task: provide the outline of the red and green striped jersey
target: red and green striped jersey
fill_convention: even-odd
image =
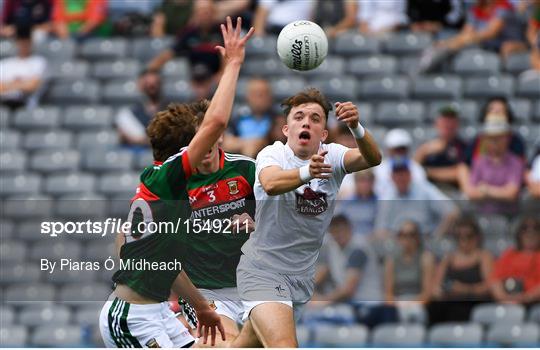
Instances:
[[[236,287],[236,270],[241,254],[241,248],[250,235],[244,231],[237,233],[232,233],[232,227],[225,225],[215,225],[217,221],[227,222],[235,214],[247,213],[254,219],[255,205],[253,190],[255,175],[255,161],[250,158],[240,155],[226,153],[220,150],[220,167],[218,171],[211,174],[194,173],[188,180],[187,189],[192,210],[191,217],[193,223],[202,225],[202,229],[197,234],[193,231],[189,233],[183,260],[184,269],[195,286],[199,288],[212,289]]]
[[[171,157],[161,165],[155,165],[144,170],[141,175],[141,182],[131,203],[128,219],[131,224],[131,232],[126,233],[126,240],[120,251],[120,257],[123,262],[129,262],[145,261],[149,263],[159,263],[174,267],[163,270],[151,270],[128,268],[118,270],[112,278],[115,283],[124,284],[143,296],[159,302],[168,300],[172,284],[181,270],[175,262],[182,262],[182,256],[187,238],[186,227],[182,222],[190,217],[191,211],[188,198],[187,187],[188,179],[192,172],[189,164],[187,151],[183,151]],[[168,225],[157,226],[160,222]],[[149,223],[157,224],[152,227]]]

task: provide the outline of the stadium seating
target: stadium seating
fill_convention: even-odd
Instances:
[[[129,202],[139,182],[139,171],[153,162],[150,150],[137,153],[122,148],[114,124],[119,110],[141,99],[136,80],[141,69],[159,52],[172,47],[174,38],[92,39],[82,43],[54,39],[36,43],[35,51],[48,59],[46,86],[39,107],[12,112],[0,106],[0,197],[3,201],[0,222],[0,266],[2,301],[0,305],[0,343],[4,346],[60,346],[103,345],[94,339],[100,306],[110,292],[110,272],[57,271],[46,275],[35,268],[42,257],[103,260],[115,255],[114,236],[99,239],[91,235],[72,236],[64,240],[51,240],[40,234],[41,220],[53,216],[62,220],[114,217],[125,218]],[[261,76],[270,80],[276,102],[308,86],[320,87],[333,100],[352,100],[358,105],[363,122],[379,141],[391,127],[405,127],[413,136],[415,145],[432,137],[435,132],[431,124],[442,106],[452,105],[459,111],[464,137],[474,136],[478,130],[480,110],[487,98],[499,95],[508,97],[516,118],[516,129],[526,140],[529,153],[540,138],[540,74],[523,71],[530,68],[528,53],[513,54],[504,63],[496,54],[478,49],[467,49],[457,54],[440,70],[428,75],[415,75],[420,53],[436,39],[430,35],[404,31],[377,38],[348,32],[330,41],[329,57],[314,71],[294,73],[281,63],[275,53],[276,36],[254,38],[249,43],[237,90],[236,112],[245,100],[248,77]],[[317,322],[297,326],[299,345],[312,346],[539,346],[540,306],[532,307],[527,313],[518,306],[490,304],[476,307],[469,323],[436,325],[428,329],[424,325],[398,324],[381,325],[371,330],[355,323],[355,313],[348,305],[328,306],[316,315],[306,311],[306,318],[317,318]],[[187,101],[193,98],[188,58],[175,58],[163,66],[163,93],[166,100]],[[485,235],[485,248],[497,255],[514,243],[512,223],[503,218],[489,216],[479,220]],[[426,245],[439,259],[454,248],[453,239],[429,241]],[[0,57],[13,56],[16,50],[13,40],[1,40]],[[392,241],[374,247],[380,257],[395,253],[397,248]],[[456,31],[444,30],[437,38],[447,37]]]
[[[439,324],[432,327],[429,332],[428,337],[429,344],[438,347],[476,347],[481,344],[483,337],[483,331],[481,325],[474,323],[449,323],[447,324]]]
[[[383,347],[420,347],[424,344],[426,333],[426,331],[423,325],[415,324],[385,324],[377,327],[373,330],[371,342],[374,346]]]
[[[481,304],[474,307],[471,318],[473,321],[483,325],[492,325],[496,323],[503,323],[507,325],[518,324],[524,321],[525,317],[525,309],[522,305],[514,304],[503,305],[493,304]]]
[[[534,347],[538,345],[540,341],[540,324],[536,323],[527,323],[523,324],[496,324],[490,328],[487,334],[487,343],[494,346],[515,347]]]

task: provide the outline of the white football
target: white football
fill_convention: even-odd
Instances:
[[[301,71],[311,70],[317,67],[323,62],[327,55],[328,49],[328,41],[326,35],[321,27],[313,22],[305,20],[301,20],[290,23],[282,29],[278,37],[277,44],[277,49],[279,57],[284,64],[291,69]]]

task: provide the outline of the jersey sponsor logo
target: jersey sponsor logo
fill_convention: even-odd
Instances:
[[[214,300],[209,300],[209,305],[212,310],[217,310],[217,307]]]
[[[296,198],[296,211],[300,214],[310,216],[317,216],[320,214],[325,212],[328,208],[328,204],[327,197],[326,193],[322,192],[317,192],[309,187],[305,187],[303,193],[295,192]]]
[[[233,181],[228,181],[227,184],[229,188],[229,193],[230,195],[234,195],[239,193],[238,185],[238,181],[236,180],[231,180]]]
[[[233,201],[228,203],[211,206],[195,210],[192,211],[191,219],[195,219],[209,217],[217,214],[221,214],[225,213],[229,211],[235,211],[244,208],[246,205],[246,200],[247,199],[243,198],[236,201]]]

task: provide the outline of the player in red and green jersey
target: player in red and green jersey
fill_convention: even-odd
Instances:
[[[238,324],[242,323],[243,307],[236,288],[236,270],[241,254],[241,247],[245,243],[254,227],[255,204],[253,190],[255,171],[255,163],[253,159],[241,155],[226,153],[216,144],[194,171],[188,182],[187,189],[192,211],[191,215],[192,231],[185,246],[184,261],[184,268],[193,283],[210,302],[220,316],[228,339],[233,340],[239,333]],[[227,342],[218,342],[217,346],[227,346]]]
[[[199,323],[198,334],[203,335],[205,344],[209,334],[214,345],[217,327],[225,340],[224,331],[218,316],[201,294],[197,291],[185,273],[177,263],[181,259],[187,236],[186,227],[181,224],[169,228],[169,223],[175,224],[177,218],[189,218],[191,211],[188,200],[187,185],[192,169],[201,162],[227,126],[231,112],[239,73],[245,54],[245,44],[252,34],[253,28],[241,39],[241,18],[237,19],[236,29],[228,16],[226,25],[221,26],[225,47],[217,47],[224,59],[224,68],[220,82],[206,113],[206,117],[186,149],[168,158],[162,165],[145,169],[141,176],[141,184],[132,202],[129,218],[132,224],[131,230],[125,233],[125,241],[120,250],[120,257],[125,266],[112,276],[117,287],[103,308],[100,317],[100,330],[106,345],[112,347],[183,347],[192,345],[193,339],[187,330],[175,317],[169,309],[167,301],[171,291],[185,298],[196,310]],[[173,148],[178,142],[177,137],[188,137],[195,117],[191,112],[192,105],[170,105],[168,109],[157,114],[148,130],[163,137],[153,139],[151,147],[165,149],[169,143]],[[167,224],[165,231],[144,229],[141,223]],[[142,262],[154,268],[131,268],[125,265],[125,261],[135,264]]]

